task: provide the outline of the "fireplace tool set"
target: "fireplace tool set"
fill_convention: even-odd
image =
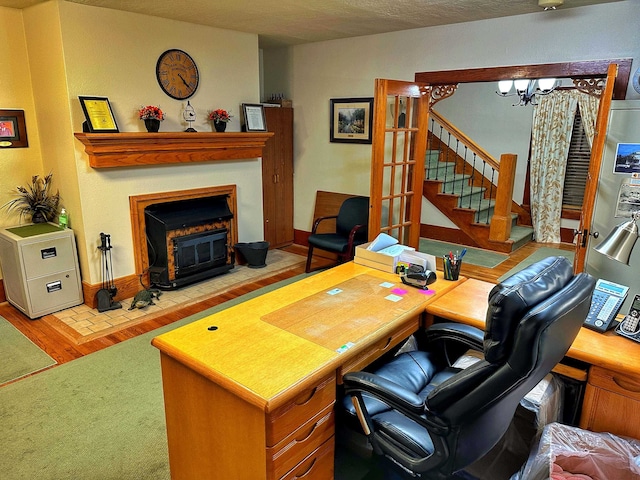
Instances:
[[[122,308],[121,304],[113,300],[117,292],[113,277],[112,266],[110,234],[100,233],[101,243],[98,248],[101,252],[102,258],[102,288],[96,294],[97,311],[102,312]]]

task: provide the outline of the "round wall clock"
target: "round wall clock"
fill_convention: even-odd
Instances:
[[[156,74],[158,82],[161,88],[166,94],[175,99],[182,100],[191,97],[195,92],[199,83],[199,75],[196,63],[189,54],[181,50],[175,49],[170,49],[161,54],[156,65]]]
[[[636,92],[640,94],[640,68],[638,68],[633,76],[632,81],[633,88],[634,88]]]

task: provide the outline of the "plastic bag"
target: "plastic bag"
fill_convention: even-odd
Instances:
[[[616,436],[609,433],[597,433],[557,423],[550,423],[543,430],[537,447],[532,453],[520,472],[511,477],[511,480],[562,480],[566,479],[577,480],[640,480],[640,440]]]

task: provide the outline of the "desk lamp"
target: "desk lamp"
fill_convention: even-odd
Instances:
[[[640,217],[640,210],[632,213],[630,220],[616,226],[603,242],[597,247],[594,250],[612,259],[628,265],[633,248],[638,237],[638,227],[636,222]]]

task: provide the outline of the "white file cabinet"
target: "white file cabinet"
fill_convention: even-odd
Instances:
[[[32,319],[84,303],[74,235],[72,229],[63,229],[51,223],[24,225],[0,230],[0,263],[7,300]]]

